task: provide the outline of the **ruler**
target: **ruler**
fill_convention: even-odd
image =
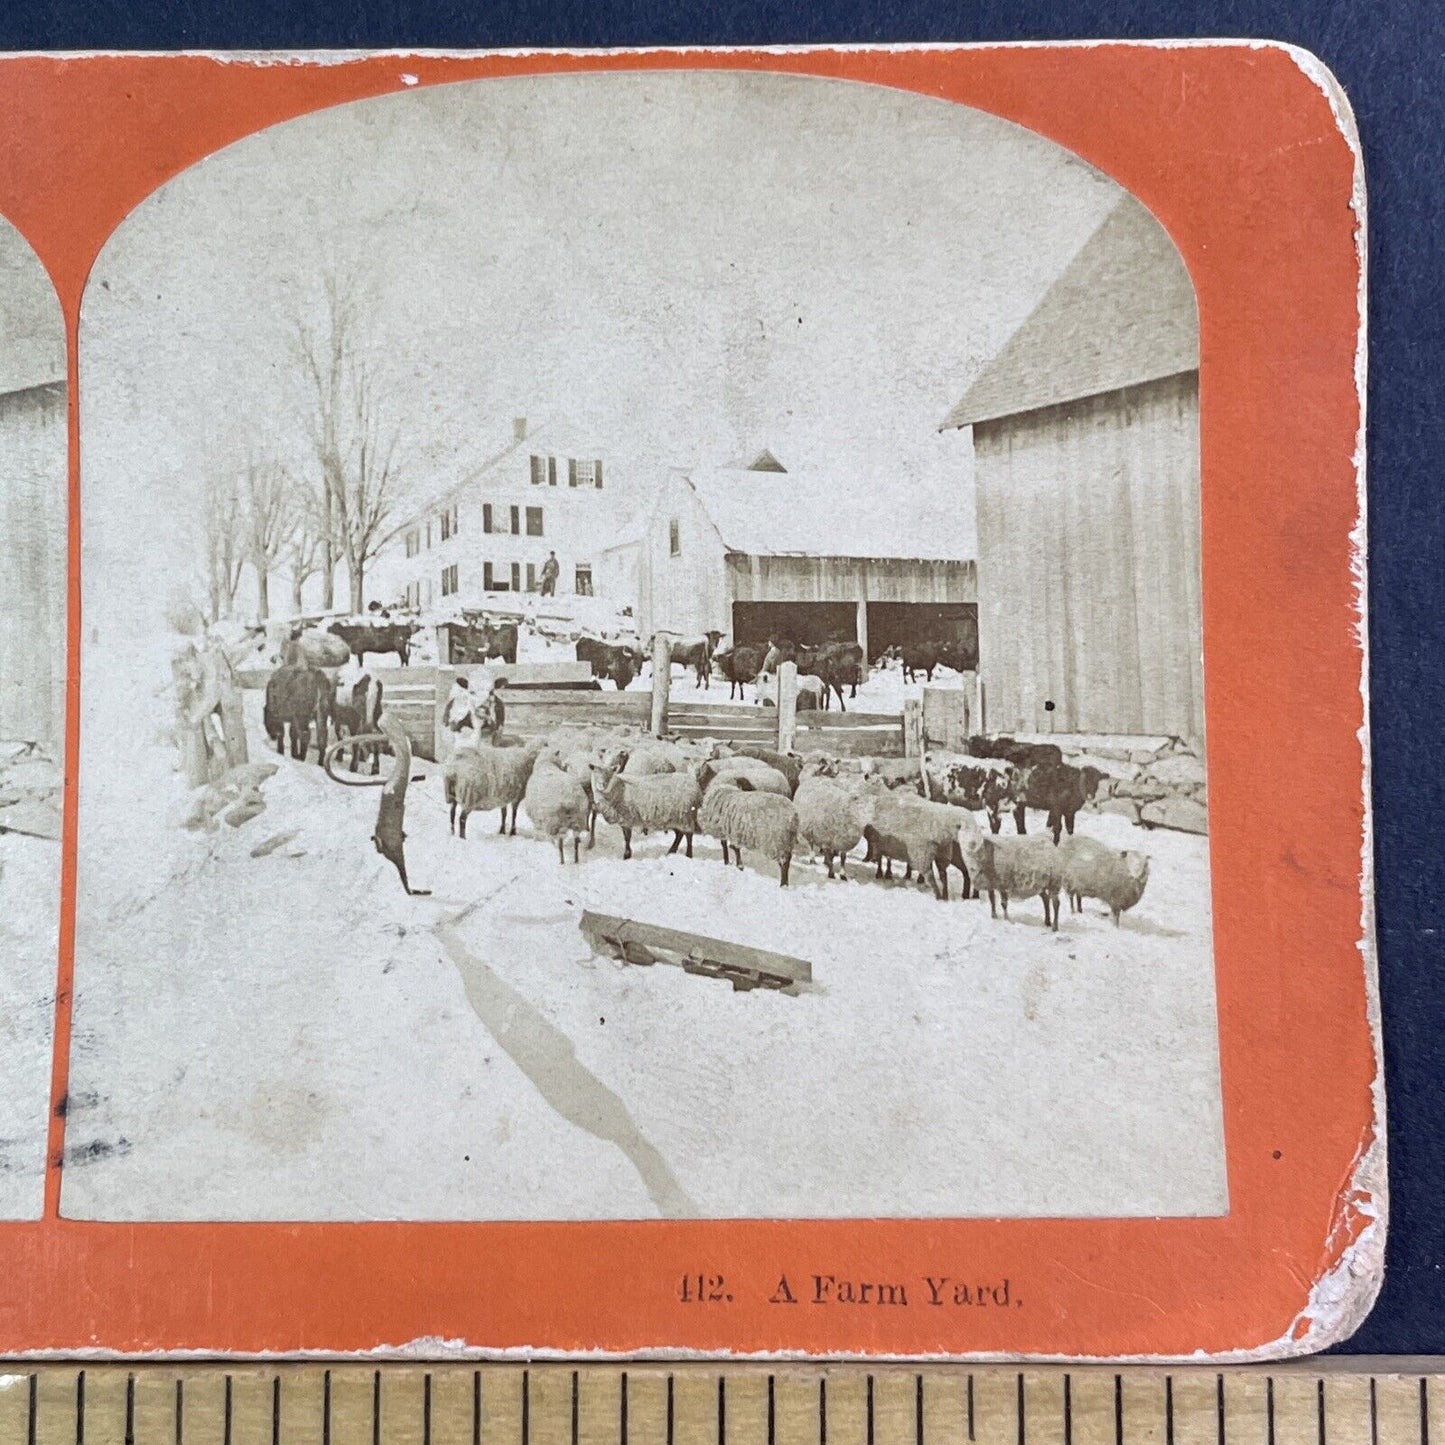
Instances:
[[[1445,1361],[1382,1359],[1223,1368],[983,1367],[676,1365],[381,1365],[0,1365],[0,1445],[1032,1445],[1432,1445],[1445,1445]]]

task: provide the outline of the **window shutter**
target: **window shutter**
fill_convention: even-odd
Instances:
[[[519,535],[521,530],[520,521],[520,510],[518,506],[514,505],[510,507],[510,515],[511,533],[514,535]]]
[[[555,456],[548,456],[547,461],[548,484],[554,487],[557,483],[557,460]]]
[[[490,534],[493,530],[493,517],[492,504],[488,503],[483,503],[483,532]]]
[[[575,488],[578,484],[578,461],[574,458],[568,458],[568,470],[569,486]]]
[[[514,561],[511,565],[511,586],[513,591],[521,592],[521,579],[520,564]]]
[[[594,485],[597,489],[601,489],[603,485],[603,461],[597,458],[594,462],[594,474],[593,472]]]

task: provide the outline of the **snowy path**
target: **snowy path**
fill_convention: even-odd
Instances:
[[[647,837],[624,864],[617,831],[601,824],[596,849],[565,868],[521,818],[517,837],[499,837],[489,814],[464,842],[449,836],[438,777],[414,784],[407,804],[408,867],[433,898],[408,898],[369,843],[377,793],[337,787],[313,764],[282,763],[262,816],[236,833],[184,834],[166,816],[182,800],[166,748],[133,749],[125,769],[83,769],[76,1007],[64,1213],[98,1218],[445,1219],[943,1215],[1103,1215],[1218,1212],[1225,1208],[1206,839],[1138,830],[1117,816],[1083,815],[1081,829],[1153,856],[1149,893],[1117,930],[1097,907],[1047,934],[1037,904],[1023,904],[1007,924],[978,901],[940,903],[906,884],[876,884],[858,863],[845,884],[800,859],[785,891],[768,868],[725,869],[715,844],[699,838],[696,860],[665,856],[666,839]],[[586,907],[807,957],[818,987],[796,997],[593,956],[577,926]],[[296,840],[263,859],[249,857],[257,842],[294,828]]]

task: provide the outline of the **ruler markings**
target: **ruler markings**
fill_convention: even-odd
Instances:
[[[1377,1384],[1375,1379],[1372,1375],[1369,1380],[1369,1409],[1371,1445],[1379,1445]]]
[[[1429,1408],[1429,1383],[1428,1378],[1422,1376],[1419,1382],[1420,1434],[1420,1445],[1430,1445]],[[1321,1435],[1321,1445],[1325,1444]]]
[[[1026,1406],[1025,1381],[1023,1373],[1019,1371],[1016,1382],[1017,1445],[1026,1445]]]
[[[923,1376],[919,1373],[916,1377],[915,1394],[915,1445],[924,1445],[925,1417],[924,1386]]]
[[[970,1373],[967,1380],[967,1437],[970,1442],[974,1442],[976,1438],[975,1431],[975,1396],[974,1375]]]
[[[1063,1409],[1062,1424],[1064,1445],[1072,1445],[1072,1381],[1069,1373],[1065,1373],[1063,1380]]]
[[[628,1373],[624,1370],[621,1375],[619,1397],[619,1439],[620,1445],[629,1445],[628,1424]]]
[[[819,1435],[820,1445],[827,1445],[827,1398],[826,1377],[820,1377],[818,1384],[819,1418]]]
[[[423,1397],[422,1430],[423,1445],[431,1445],[432,1433],[432,1394],[433,1380],[431,1372],[427,1372],[423,1378]],[[575,1398],[576,1376],[574,1371],[574,1401],[573,1434],[574,1445],[577,1437],[576,1432]]]
[[[871,1373],[867,1376],[866,1389],[866,1445],[875,1445],[874,1381],[874,1377]]]
[[[233,1427],[233,1380],[231,1374],[227,1373],[224,1379],[223,1432],[223,1445],[232,1445]],[[128,1396],[133,1389],[133,1375],[128,1385]],[[128,1418],[130,1402],[128,1398]],[[128,1437],[127,1445],[132,1445]]]
[[[322,1435],[323,1445],[331,1445],[332,1407],[332,1372],[327,1368],[323,1376]]]
[[[666,1445],[674,1445],[674,1426],[675,1416],[674,1377],[670,1373],[667,1377],[666,1390]]]
[[[482,1393],[482,1375],[480,1369],[474,1369],[472,1375],[472,1445],[481,1445]],[[622,1438],[623,1445],[626,1445],[625,1418],[625,1404],[624,1407],[624,1426]],[[624,1373],[623,1382],[624,1402],[625,1400],[626,1378]]]

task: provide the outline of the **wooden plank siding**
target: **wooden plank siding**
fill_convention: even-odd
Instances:
[[[1193,372],[974,426],[978,522],[980,663],[987,730],[1111,734],[1164,734],[1203,739],[1198,375]]]
[[[938,561],[836,557],[758,556],[729,553],[726,559],[731,601],[804,602],[844,601],[938,603],[975,603],[978,596],[976,564],[972,560]]]

